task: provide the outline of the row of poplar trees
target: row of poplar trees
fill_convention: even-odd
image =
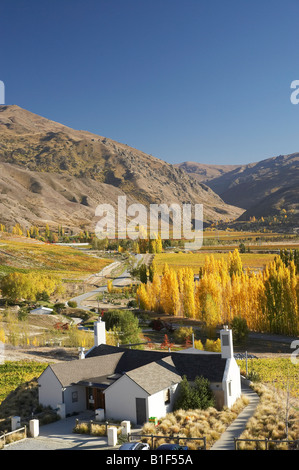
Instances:
[[[194,271],[188,267],[175,270],[164,264],[162,276],[155,273],[151,276],[150,282],[140,284],[136,292],[138,304],[141,309],[177,316],[182,316],[199,320],[209,327],[230,323],[234,317],[241,317],[245,319],[249,328],[254,331],[291,335],[299,335],[299,285],[297,268],[293,260],[285,262],[279,257],[259,272],[243,269],[239,251],[235,250],[227,259],[216,260],[212,255],[206,257],[204,266],[200,269],[199,280],[194,280]]]

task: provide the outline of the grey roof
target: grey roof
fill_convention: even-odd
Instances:
[[[180,375],[178,374],[172,361],[171,356],[158,361],[150,363],[146,365],[135,369],[126,373],[126,375],[142,388],[149,394],[151,395],[172,385],[179,383],[182,379]]]
[[[222,382],[223,377],[226,364],[226,359],[222,358],[220,353],[218,354],[213,353],[207,354],[188,354],[177,352],[173,352],[171,356],[176,369],[181,376],[186,376],[189,381],[194,381],[197,376],[202,376],[206,378],[211,382]]]
[[[226,359],[222,359],[221,353],[206,353],[202,354],[198,351],[196,354],[180,352],[156,351],[150,351],[129,349],[124,347],[118,347],[103,344],[92,349],[85,357],[96,357],[105,356],[108,354],[116,354],[121,351],[124,353],[117,366],[116,372],[121,373],[127,372],[150,363],[155,362],[167,357],[171,357],[177,371],[181,376],[186,375],[188,380],[193,381],[198,376],[202,375],[207,378],[210,382],[222,382],[223,376],[226,363]]]
[[[68,386],[74,384],[90,385],[107,387],[125,373],[149,393],[155,393],[158,389],[162,390],[172,383],[177,383],[185,375],[189,381],[194,381],[197,376],[204,376],[211,382],[222,382],[226,359],[222,359],[220,354],[188,354],[176,352],[135,350],[107,345],[100,345],[90,351],[86,358],[55,364],[49,366],[63,386]]]
[[[61,385],[65,387],[73,384],[90,382],[100,384],[104,381],[107,381],[108,377],[114,374],[118,363],[123,353],[121,352],[115,354],[106,354],[102,361],[97,357],[86,359],[81,359],[59,363],[56,363],[48,366],[54,373],[61,384]]]

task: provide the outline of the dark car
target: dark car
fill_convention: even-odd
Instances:
[[[188,450],[188,448],[187,446],[183,446],[176,444],[162,444],[156,449],[159,450]]]
[[[140,442],[130,442],[126,443],[121,446],[120,446],[119,450],[130,450],[128,451],[135,450],[139,451],[142,450],[150,450],[150,446],[146,443]]]

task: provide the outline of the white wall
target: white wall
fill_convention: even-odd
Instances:
[[[56,408],[58,403],[62,403],[63,396],[62,393],[62,388],[61,384],[51,369],[48,366],[45,371],[41,375],[38,379],[39,386],[38,390],[39,394],[39,403],[44,406],[50,406],[54,409]]]
[[[230,357],[226,362],[226,367],[224,372],[223,379],[222,383],[224,392],[224,406],[231,407],[234,403],[241,395],[241,381],[240,370],[235,359]]]
[[[84,386],[78,386],[74,385],[76,386],[71,386],[66,388],[64,392],[64,402],[66,406],[66,414],[70,414],[74,412],[81,412],[86,410],[86,387]],[[78,399],[78,401],[73,401],[73,393],[75,393],[75,391]]]
[[[176,393],[178,384],[176,384],[170,387],[169,386],[170,392],[170,403],[165,405],[165,393],[168,389],[163,390],[156,393],[148,397],[148,417],[154,417],[159,418],[163,417],[168,413],[172,411],[174,402],[176,398]]]
[[[59,403],[65,403],[65,410],[66,414],[83,411],[86,410],[86,388],[83,386],[72,386],[63,388],[53,371],[48,367],[38,379],[39,387],[38,389],[39,393],[39,403],[44,406],[50,406],[54,409],[56,409]],[[73,402],[73,392],[77,392],[78,401]]]
[[[127,420],[136,423],[137,419],[136,414],[136,398],[148,398],[148,394],[125,374],[122,377],[112,384],[109,388],[105,390],[105,397],[106,419]],[[147,417],[148,415],[148,406],[147,408]]]
[[[173,404],[176,397],[176,392],[178,384],[173,385],[170,389],[170,403],[165,405],[165,392],[167,389],[158,392],[152,395],[150,395],[132,380],[128,376],[124,375],[116,382],[109,387],[105,392],[106,419],[129,420],[135,424],[137,420],[136,409],[136,398],[146,398],[146,414],[147,420],[151,417],[161,418],[165,416],[168,412],[172,411]]]

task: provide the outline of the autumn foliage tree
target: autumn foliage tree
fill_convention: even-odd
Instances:
[[[32,301],[36,301],[41,293],[47,294],[49,297],[55,293],[58,294],[63,291],[61,279],[58,276],[42,274],[32,272],[26,273],[28,274],[14,272],[3,277],[0,282],[0,289],[3,297],[10,300],[15,301],[22,299]]]
[[[267,322],[267,329],[272,333],[296,334],[298,330],[299,317],[298,314],[298,278],[294,261],[291,261],[287,267],[280,258],[278,258],[266,268],[264,274],[264,306],[263,310],[264,316]]]
[[[189,267],[183,268],[176,271],[165,264],[161,278],[155,273],[146,285],[141,284],[137,290],[137,297],[140,303],[140,308],[170,315],[177,315],[200,320],[208,328],[214,328],[218,325],[225,324],[231,324],[235,317],[243,319],[250,330],[292,335],[299,335],[299,286],[298,277],[294,256],[285,263],[281,258],[277,258],[260,272],[244,270],[239,252],[235,250],[229,256],[227,261],[223,259],[215,259],[212,255],[206,257],[205,262],[200,271],[198,281],[194,281],[194,273]]]

